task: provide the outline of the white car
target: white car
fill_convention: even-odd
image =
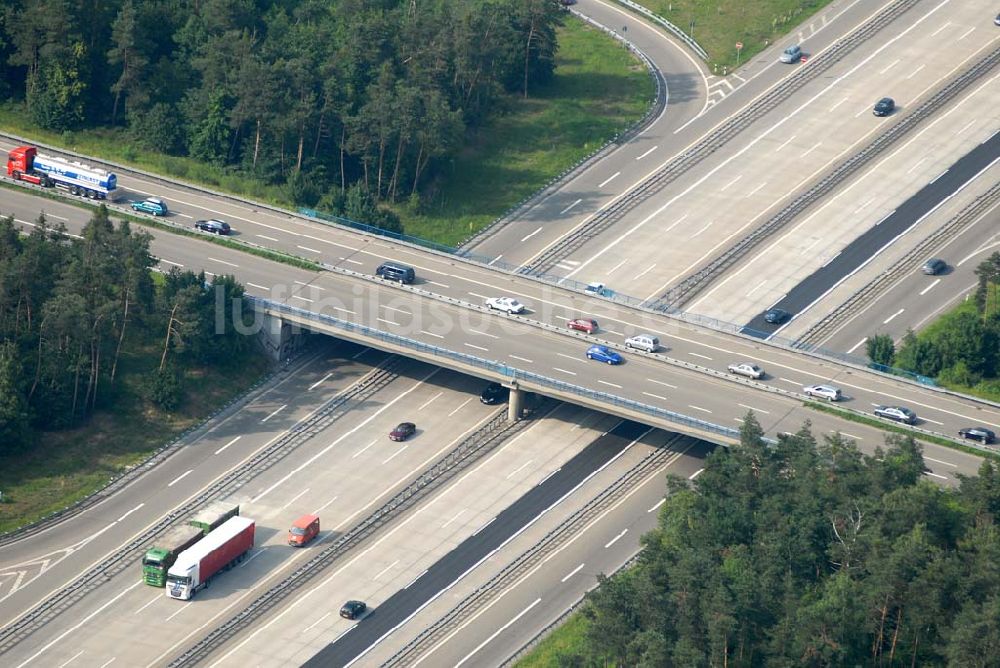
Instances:
[[[744,376],[754,379],[761,379],[765,374],[764,370],[756,364],[748,363],[741,363],[737,364],[730,364],[728,367],[728,371],[733,374]]]
[[[838,401],[843,397],[840,389],[834,386],[818,384],[806,386],[803,389],[804,394],[811,397],[817,397],[826,399],[832,402]]]
[[[521,313],[525,310],[525,306],[515,299],[508,297],[493,297],[486,299],[485,304],[489,309],[504,311],[509,314],[517,314]]]

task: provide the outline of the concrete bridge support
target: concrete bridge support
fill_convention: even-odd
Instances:
[[[522,417],[524,405],[525,391],[518,388],[515,382],[510,388],[508,408],[508,420],[512,422],[518,421]]]

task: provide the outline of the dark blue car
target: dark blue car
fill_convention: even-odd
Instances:
[[[618,353],[603,345],[592,345],[587,351],[587,358],[613,365],[621,364],[623,360],[622,356]]]

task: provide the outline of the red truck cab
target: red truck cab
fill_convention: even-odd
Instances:
[[[292,525],[288,533],[288,544],[291,546],[300,547],[308,544],[311,540],[317,536],[320,530],[320,520],[318,516],[314,515],[304,515],[296,520]]]

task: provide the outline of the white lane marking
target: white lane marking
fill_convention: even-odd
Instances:
[[[354,454],[353,453],[352,458],[356,458],[363,453],[377,442],[377,439],[372,441]]]
[[[499,261],[503,256],[503,254],[501,254],[494,258],[489,262],[487,266],[491,266],[495,263]]]
[[[123,596],[142,584],[144,584],[142,580],[137,580],[133,585],[122,590],[119,594],[103,605],[57,636],[46,645],[26,659],[17,668],[22,668],[36,659],[51,647],[67,636],[75,631],[95,617],[103,612],[108,607],[112,605],[116,602]],[[181,606],[181,611],[188,606]]]
[[[622,389],[622,385],[616,384],[601,380],[598,380],[598,382],[618,389]]]
[[[488,348],[472,344],[467,342],[463,342],[463,345],[480,351],[487,352],[488,352]]]
[[[320,623],[328,617],[332,612],[327,612],[314,622],[307,627],[302,630],[301,633],[305,633],[311,630]]]
[[[297,245],[297,249],[298,248],[305,251],[314,253],[319,254],[322,252],[320,251],[312,248],[299,245]]]
[[[442,288],[449,289],[450,289],[450,286],[439,282],[433,281],[427,281],[428,283]]]
[[[926,460],[945,465],[957,468],[958,465],[953,463],[935,459],[930,457],[924,456],[923,458]]]
[[[926,161],[927,157],[925,157],[913,163],[911,167],[907,170],[906,174],[909,174],[918,168],[922,163]]]
[[[948,27],[953,24],[949,21],[946,21],[943,25],[931,34],[931,37],[936,37],[939,33],[948,28]]]
[[[924,475],[931,476],[937,478],[946,480],[948,478],[945,476],[941,475],[931,472],[927,471]]]
[[[801,154],[802,159],[803,158],[807,156],[816,149],[820,147],[821,146],[823,142],[821,141],[819,142],[818,142]]]
[[[790,383],[794,385],[803,386],[804,384],[796,380],[784,378],[785,377],[779,377],[778,380],[779,380]]]
[[[266,422],[271,418],[275,416],[276,414],[288,406],[285,404],[275,410],[270,414],[268,416],[261,420],[261,424]]]
[[[906,79],[910,79],[924,69],[925,65],[926,64],[921,64],[921,65],[913,70],[910,74],[905,77]]]
[[[274,242],[278,242],[278,239],[272,237],[259,234],[255,235],[260,238],[268,240]]]
[[[523,464],[515,470],[510,472],[504,479],[509,479],[521,471],[533,462],[533,460],[529,460]]]
[[[429,569],[425,569],[424,571],[419,574],[403,587],[404,591],[410,587],[415,583],[427,573]]]
[[[182,479],[188,475],[193,472],[193,469],[187,471],[176,478],[166,486],[171,487]]]
[[[214,454],[217,455],[219,454],[238,441],[242,437],[241,435],[233,438],[233,439],[217,450],[216,450]]]
[[[619,176],[621,172],[619,171],[614,174],[601,183],[600,183],[598,187],[602,188],[613,180],[618,176]]]
[[[880,71],[879,72],[880,75],[884,74],[887,72],[900,62],[900,61],[901,60],[897,59],[896,60],[887,65],[885,68]]]
[[[560,212],[560,215],[565,214],[582,201],[582,199],[577,199],[572,203]]]
[[[637,161],[642,159],[646,157],[650,154],[655,151],[659,148],[658,146],[654,146],[636,158]]]
[[[312,384],[307,390],[312,390],[332,377],[333,373],[329,373],[321,379]]]
[[[304,301],[308,303],[312,303],[315,301],[312,299],[308,298],[297,295],[292,295],[291,298],[292,298]]]
[[[98,668],[106,668],[110,665],[115,661],[117,657],[112,657],[111,659],[107,661]]]
[[[641,278],[647,273],[653,269],[656,265],[656,263],[654,263],[635,277],[633,280],[637,280]]]
[[[141,503],[125,513],[120,517],[115,522],[120,522],[133,513],[144,507],[145,503]]]
[[[699,476],[704,470],[704,468],[702,468],[695,472],[690,476],[689,475],[689,480],[693,480]]]
[[[848,101],[846,97],[840,100],[833,105],[829,110],[831,112],[833,111],[846,101]]]
[[[553,367],[554,370],[562,372],[571,375],[577,375],[577,373],[556,367]]]
[[[542,231],[543,227],[538,227],[536,230],[523,237],[521,240],[522,243],[526,241],[537,234]]]
[[[412,315],[412,312],[408,310],[398,308],[385,305],[379,305],[379,307],[384,309],[388,311],[393,311],[403,313],[407,315]]]
[[[666,500],[665,496],[653,506],[646,511],[648,513],[654,512],[655,511],[663,505],[665,504]]]
[[[399,326],[399,324],[391,320],[386,319],[382,318],[377,318],[377,321],[380,322],[395,326]]]
[[[605,549],[607,549],[624,536],[625,536],[628,531],[627,528],[617,535],[604,545]]]
[[[239,265],[209,256],[207,256],[207,259],[216,262],[233,267],[238,269]]]
[[[315,285],[301,281],[295,280],[294,283],[313,289],[320,290],[325,290],[326,288]]]
[[[538,598],[526,607],[513,618],[501,627],[457,663],[455,664],[455,668],[458,668],[472,657],[481,649],[497,637],[501,633],[515,623],[537,605],[542,599]]]
[[[565,575],[561,580],[562,583],[564,583],[574,575],[578,573],[578,572],[582,570],[585,564],[581,562],[581,564]]]
[[[471,397],[461,404],[448,414],[449,417],[453,416],[456,413],[462,408],[469,403],[472,399]]]
[[[287,509],[290,505],[300,498],[303,495],[309,491],[309,488],[306,488],[298,494],[281,507],[281,510]]]
[[[349,258],[343,257],[339,257],[338,259],[345,262],[351,263],[357,265],[363,265],[363,262]]]
[[[713,412],[709,410],[704,408],[692,405],[689,405],[690,408],[708,413],[712,413]]]
[[[557,355],[577,362],[581,361],[581,359],[576,356],[572,356],[564,353],[557,353]]]
[[[467,511],[467,509],[461,509],[450,519],[439,528],[445,528],[453,522],[459,517]]]
[[[921,419],[928,422],[941,426],[943,426],[943,423],[926,417],[922,417]]]
[[[344,307],[333,306],[332,308],[335,310],[343,312],[354,315],[354,311],[349,309],[343,308]]]
[[[745,195],[746,198],[748,198],[755,194],[764,187],[767,183],[766,181],[761,183],[756,187]]]
[[[710,221],[706,224],[695,233],[690,236],[689,238],[693,239],[701,234],[707,230],[715,221]]]
[[[853,354],[857,348],[866,343],[869,337],[864,337],[846,352],[849,354]]]
[[[657,384],[665,386],[672,389],[677,389],[677,386],[665,382],[647,378],[647,381]]]
[[[445,338],[444,337],[443,335],[435,333],[425,330],[420,330],[420,333],[435,337],[441,339]]]
[[[710,357],[702,354],[691,352],[689,352],[690,355],[711,361],[713,359]]]
[[[901,308],[896,312],[884,320],[882,324],[888,324],[888,323],[906,310]]]
[[[479,299],[485,300],[489,298],[487,296],[472,292],[469,292],[468,294]],[[458,276],[454,276],[452,277],[459,278]]]
[[[496,515],[488,521],[477,529],[472,535],[473,536],[477,535],[488,527],[496,520]]]
[[[499,339],[500,337],[496,335],[481,331],[469,331],[470,334],[486,336],[495,339]]]
[[[511,354],[510,353],[509,357],[528,363],[533,363],[533,360],[532,360],[515,355]]]
[[[844,436],[858,440],[865,440],[861,438],[861,437],[844,432],[836,430],[831,430],[830,433],[832,434],[836,434],[838,433]]]
[[[418,413],[421,412],[434,401],[442,395],[444,391],[441,391],[431,398],[418,408]]]
[[[932,289],[938,284],[940,283],[941,279],[939,278],[935,280],[921,291],[920,291],[919,295],[922,296],[924,295]]]
[[[161,258],[160,262],[172,265],[180,268],[184,266],[184,265],[173,261]]]
[[[736,183],[741,179],[742,179],[743,174],[738,175],[728,183],[719,190],[719,192],[723,192]]]
[[[334,502],[339,498],[339,495],[335,495],[335,496],[318,508],[310,514],[316,515]]]
[[[774,152],[776,153],[780,151],[786,146],[794,139],[795,139],[796,135],[793,135],[790,137],[784,142],[777,147]]]
[[[385,568],[374,576],[373,579],[377,581],[379,578],[394,567],[399,563],[398,559]]]
[[[386,459],[382,463],[383,465],[389,462],[401,453],[408,448],[408,445],[403,445],[391,455]]]
[[[255,288],[266,291],[270,289],[268,287],[253,283],[247,281],[246,285]]]
[[[618,269],[628,261],[628,257],[619,263],[606,273],[611,274]]]
[[[758,409],[738,402],[738,406],[751,410],[757,413],[769,414],[769,411],[764,411],[766,410]]]
[[[964,39],[976,29],[976,28],[977,27],[973,26],[966,31],[961,35],[958,37],[958,41],[960,41]]]
[[[643,392],[642,394],[662,401],[667,401],[667,398],[662,396],[647,392]]]
[[[83,649],[66,661],[64,663],[60,664],[59,668],[64,668],[84,653]]]

